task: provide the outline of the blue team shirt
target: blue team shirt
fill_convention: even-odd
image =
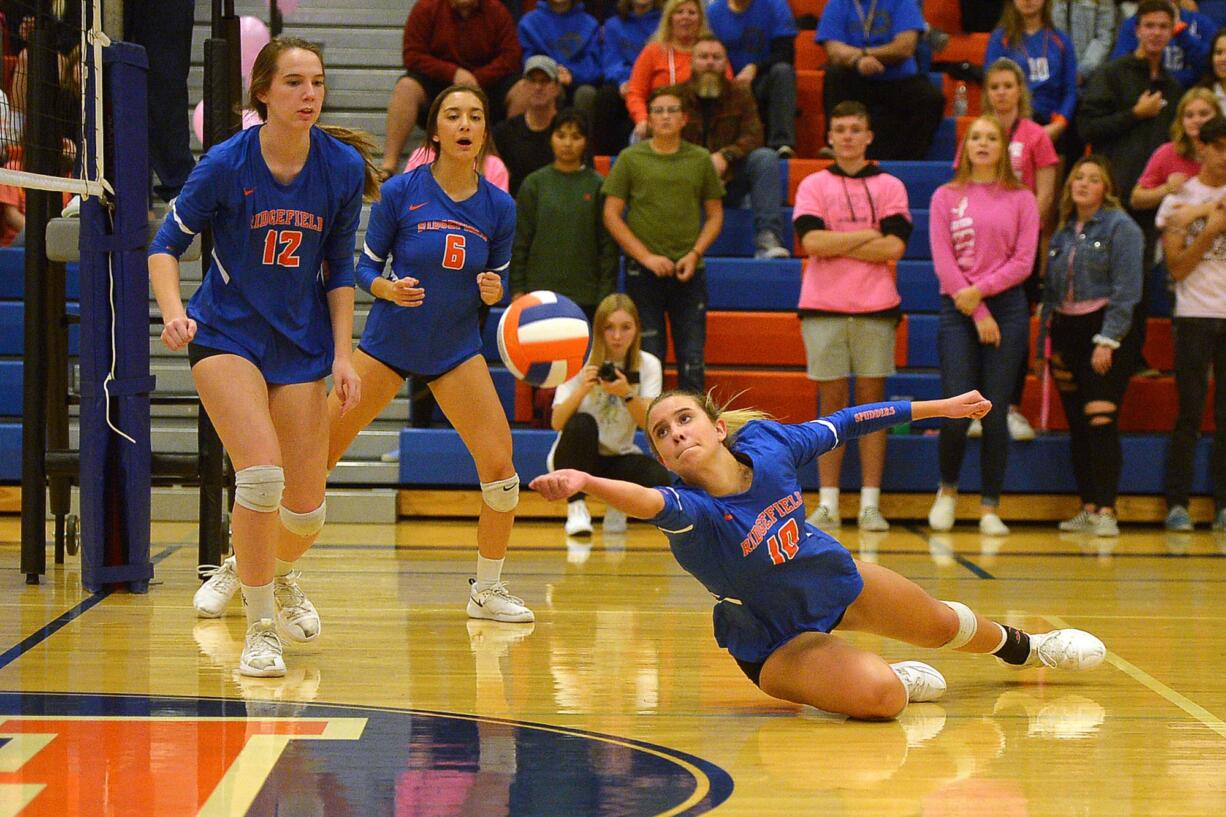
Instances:
[[[564,14],[557,14],[543,2],[520,19],[517,30],[525,61],[536,54],[548,56],[571,71],[576,86],[586,84],[599,84],[602,79],[600,36],[600,25],[595,18],[586,12],[582,3],[578,3]]]
[[[890,402],[853,407],[810,422],[792,425],[769,421],[751,421],[738,432],[732,446],[733,453],[753,467],[752,486],[744,493],[717,497],[678,481],[669,487],[658,488],[666,505],[650,522],[664,531],[679,564],[720,600],[713,613],[716,641],[740,661],[761,662],[780,646],[802,632],[832,630],[864,586],[850,553],[830,535],[807,523],[798,472],[803,465],[852,438],[910,420],[909,402]]]
[[[653,8],[641,15],[628,14],[626,18],[619,16],[610,16],[603,24],[602,67],[605,80],[620,85],[629,80],[634,62],[658,27],[661,16],[661,10]]]
[[[165,253],[180,257],[196,234],[211,224],[215,248],[201,286],[189,301],[186,314],[198,323],[194,342],[247,357],[259,366],[269,383],[306,382],[324,377],[330,370],[335,349],[326,292],[354,284],[354,245],[362,204],[365,163],[356,149],[314,127],[311,131],[311,145],[305,166],[288,185],[275,181],[264,160],[258,139],[262,126],[246,130],[213,147],[195,167],[149,248],[149,254]]]
[[[358,263],[359,284],[367,291],[379,275],[393,281],[406,277],[418,279],[426,294],[420,307],[401,307],[380,298],[374,302],[359,345],[364,351],[394,368],[424,375],[443,374],[482,350],[479,321],[482,303],[476,278],[481,271],[493,271],[505,275],[510,261],[516,221],[515,202],[509,195],[481,177],[476,192],[464,201],[455,202],[437,185],[428,163],[383,184],[381,200],[372,207],[363,250]]]
[[[887,44],[904,31],[924,32],[926,24],[915,0],[831,0],[823,11],[816,35],[816,41],[823,44],[831,39],[856,48],[873,47]],[[889,81],[907,78],[918,74],[918,65],[913,57],[893,65],[886,65],[884,73],[868,78],[875,81]]]
[[[770,56],[771,40],[783,37],[795,37],[797,30],[792,12],[786,0],[755,0],[742,12],[733,11],[726,0],[715,0],[707,9],[708,24],[712,31],[726,47],[733,71],[738,72],[750,63],[762,63]]]
[[[1020,46],[1004,44],[1004,29],[996,28],[990,37],[983,65],[990,66],[997,58],[1005,57],[1015,61],[1026,77],[1032,98],[1033,118],[1041,124],[1049,124],[1052,114],[1059,114],[1071,123],[1077,104],[1077,66],[1075,49],[1069,37],[1058,29],[1044,28],[1023,37]]]

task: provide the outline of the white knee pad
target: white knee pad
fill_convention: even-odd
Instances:
[[[964,646],[971,641],[977,631],[977,617],[969,607],[959,602],[953,601],[941,601],[956,613],[959,623],[958,633],[942,648],[954,649]]]
[[[517,506],[519,498],[519,479],[518,474],[514,474],[509,478],[480,484],[484,503],[496,511],[507,512],[514,510]]]
[[[324,526],[326,514],[326,499],[318,507],[311,511],[300,513],[295,512],[282,505],[278,508],[282,525],[290,532],[299,536],[311,536],[317,534]]]
[[[284,472],[280,466],[263,465],[249,467],[239,470],[235,475],[235,503],[254,512],[267,513],[275,512],[279,507],[284,487]]]

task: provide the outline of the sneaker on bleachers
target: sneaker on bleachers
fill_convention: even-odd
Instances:
[[[787,258],[791,256],[791,252],[781,244],[778,238],[770,229],[760,231],[757,235],[755,241],[755,259],[770,259]]]
[[[1169,510],[1164,521],[1164,526],[1166,530],[1174,532],[1188,532],[1193,530],[1194,526],[1189,514],[1187,508],[1181,505],[1174,505]]]
[[[1094,526],[1096,515],[1088,511],[1083,508],[1072,518],[1062,521],[1058,525],[1058,530],[1065,532],[1085,532],[1091,530]]]
[[[239,586],[235,557],[231,554],[220,566],[208,565],[201,565],[201,577],[207,579],[195,593],[193,603],[199,617],[204,618],[217,618],[221,616]]]
[[[1007,426],[1010,438],[1015,441],[1031,441],[1035,439],[1035,431],[1025,416],[1011,407],[1007,416]]]
[[[827,531],[837,530],[841,528],[841,518],[837,513],[833,513],[824,505],[819,504],[816,510],[808,516],[807,522],[822,530]]]

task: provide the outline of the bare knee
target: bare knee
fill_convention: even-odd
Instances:
[[[943,603],[935,602],[935,608],[932,620],[928,626],[921,629],[916,640],[909,642],[919,646],[934,649],[943,647],[951,642],[958,634],[960,629],[958,616],[956,612]]]
[[[854,702],[846,713],[849,717],[865,720],[882,720],[895,718],[905,709],[907,702],[906,688],[898,677],[891,670],[868,681],[863,685],[860,700]]]

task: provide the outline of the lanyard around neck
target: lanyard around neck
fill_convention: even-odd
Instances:
[[[871,0],[868,11],[866,15],[859,0],[852,0],[854,6],[860,21],[865,41],[867,46],[875,15],[877,0]]]

